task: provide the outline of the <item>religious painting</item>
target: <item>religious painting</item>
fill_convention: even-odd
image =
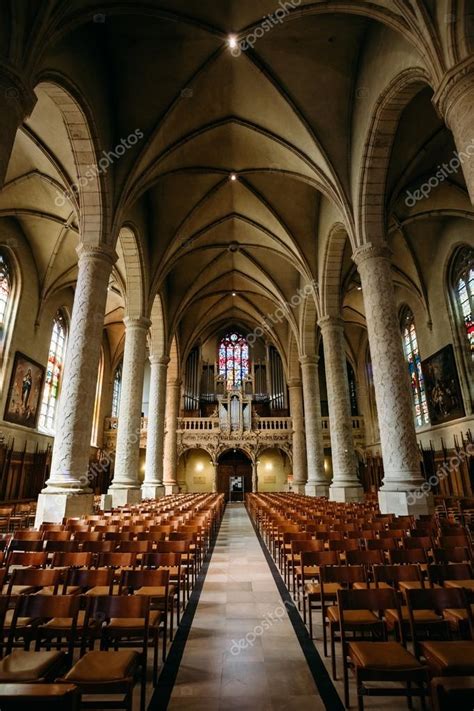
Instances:
[[[41,396],[45,374],[45,368],[17,350],[14,361],[4,416],[5,421],[31,428],[35,428],[37,424]]]
[[[423,361],[421,365],[424,378],[427,402],[431,424],[433,425],[447,422],[464,416],[465,414],[459,380],[455,360],[453,346],[450,344]]]

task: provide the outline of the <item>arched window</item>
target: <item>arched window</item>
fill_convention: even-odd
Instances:
[[[454,261],[452,275],[457,320],[460,327],[462,340],[465,347],[465,351],[469,352],[471,365],[474,361],[474,249],[467,247],[463,247],[458,253]]]
[[[409,370],[412,397],[415,414],[415,422],[417,427],[430,424],[423,376],[413,313],[407,306],[402,313],[401,324],[403,347]]]
[[[249,354],[248,345],[245,337],[236,332],[232,332],[223,337],[219,345],[219,374],[225,378],[226,388],[229,389],[240,386],[243,380],[249,373]]]
[[[40,427],[51,432],[54,431],[55,417],[63,370],[66,347],[67,329],[66,319],[62,311],[58,310],[54,319],[48,359],[45,383],[43,391],[39,422]]]
[[[0,337],[2,341],[7,323],[12,292],[12,274],[10,265],[5,254],[0,251]]]
[[[120,401],[122,381],[122,363],[120,363],[115,370],[114,375],[113,381],[112,400],[112,407],[111,416],[117,418],[119,415]]]
[[[357,386],[357,382],[352,364],[348,360],[346,361],[347,367],[347,374],[348,380],[350,401],[351,411],[351,416],[358,416],[359,412],[358,411]]]

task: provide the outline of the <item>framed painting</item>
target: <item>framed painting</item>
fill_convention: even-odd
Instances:
[[[449,344],[423,361],[421,365],[424,378],[426,395],[431,425],[443,423],[459,418],[465,415],[460,385],[455,360],[453,346]]]
[[[17,351],[15,355],[4,416],[4,421],[36,429],[39,413],[40,401],[45,375],[45,367],[32,360],[27,356]]]

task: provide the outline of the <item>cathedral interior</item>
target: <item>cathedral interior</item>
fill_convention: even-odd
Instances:
[[[473,588],[471,522],[474,524],[474,4],[472,0],[0,0],[0,625],[4,640],[22,646],[11,629],[28,615],[12,602],[12,555],[50,551],[44,563],[23,566],[56,569],[50,555],[69,552],[97,556],[80,566],[100,570],[107,552],[140,555],[159,549],[151,537],[152,517],[157,527],[173,524],[177,540],[194,523],[199,528],[187,550],[185,591],[159,612],[164,651],[158,683],[150,652],[147,681],[126,687],[124,709],[401,708],[406,700],[376,697],[363,688],[369,662],[343,640],[343,597],[333,592],[330,604],[340,611],[326,620],[322,573],[308,577],[283,524],[318,540],[318,526],[329,526],[324,553],[348,552],[323,567],[350,566],[349,551],[402,530],[394,548],[406,551],[405,539],[429,537],[421,558],[384,553],[379,563],[418,565],[419,587],[450,589],[429,567],[467,566],[458,573],[470,605]],[[465,662],[448,671],[417,641],[411,600],[389,577],[407,610],[405,619],[385,624],[397,639],[376,644],[407,643],[419,666],[405,679],[407,692],[435,709],[474,704],[474,634],[471,607],[461,621],[441,617]],[[15,696],[8,685],[61,680],[58,708],[78,710],[90,688],[72,670],[35,676],[0,659],[0,707],[8,710],[28,698],[53,704],[52,697]],[[246,632],[261,626],[263,606],[285,605],[280,633],[273,626],[237,653],[216,646],[238,634],[246,618]],[[77,550],[81,524],[111,542],[126,517],[130,546]],[[379,578],[364,558],[364,581],[353,572],[343,583],[349,589]],[[222,630],[199,647],[199,631],[229,620],[227,637]],[[72,545],[48,549],[46,531]],[[460,537],[452,557],[442,536]],[[341,634],[328,657],[326,634]]]

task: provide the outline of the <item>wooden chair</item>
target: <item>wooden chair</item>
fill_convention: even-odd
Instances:
[[[86,705],[92,708],[110,708],[110,701],[100,700],[100,696],[121,694],[122,702],[114,702],[114,708],[123,708],[132,711],[133,688],[139,680],[141,684],[140,707],[141,711],[145,711],[147,654],[149,639],[149,598],[144,596],[93,596],[88,600],[84,622],[80,658],[67,673],[56,681],[75,684],[83,694],[89,694],[99,698]],[[87,650],[96,640],[100,639],[100,649]]]
[[[76,592],[82,595],[90,596],[105,595],[112,595],[113,589],[114,570],[111,568],[104,568],[100,569],[92,568],[88,569],[80,568],[70,568],[67,573],[64,592]]]
[[[474,648],[472,611],[463,588],[432,588],[421,590],[407,590],[407,600],[412,634],[416,656],[425,658],[433,676],[461,676],[474,674]],[[463,609],[469,631],[469,639],[452,641],[452,628],[442,614],[451,609]],[[439,622],[435,629],[430,628],[426,630],[416,623],[415,612],[421,608],[434,610],[444,622]]]
[[[429,678],[427,668],[399,642],[387,641],[387,629],[382,616],[383,611],[389,609],[398,609],[398,598],[395,589],[365,589],[367,590],[342,589],[337,592],[338,601],[344,676],[344,699],[346,708],[350,707],[348,670],[350,665],[355,674],[359,711],[364,711],[364,695],[380,696],[405,696],[409,699],[415,695],[421,696],[423,704]],[[361,614],[362,611],[371,612],[377,619],[372,626],[367,625],[363,633],[372,632],[372,642],[361,639],[348,639],[346,631],[353,631],[347,618],[348,613]],[[374,686],[374,682],[387,682],[390,686]],[[393,686],[394,682],[406,683],[406,688]],[[411,684],[416,684],[419,688],[413,689]],[[398,623],[402,629],[401,618]],[[370,686],[365,685],[370,681]]]
[[[56,568],[90,568],[93,563],[93,554],[88,552],[66,551],[59,551],[54,553],[51,563],[51,567]]]
[[[174,622],[174,609],[176,604],[177,618],[177,624],[179,624],[180,618],[180,610],[185,582],[185,574],[181,569],[181,553],[164,553],[152,552],[143,555],[142,564],[142,569],[166,569],[169,573],[170,615],[170,628],[169,637],[171,642],[173,640]]]
[[[46,682],[54,680],[56,676],[71,665],[73,657],[73,640],[76,634],[77,617],[79,610],[80,600],[73,596],[41,595],[20,595],[17,599],[10,630],[6,656],[0,661],[0,682],[5,683],[22,681],[31,683]],[[70,641],[66,653],[59,650],[53,651],[43,651],[40,647],[45,646],[49,647],[49,639],[43,635],[42,625],[57,614],[71,619],[70,632]],[[24,628],[24,649],[13,649],[16,641],[18,626],[18,622],[21,618],[33,620],[35,624],[31,624]],[[30,651],[31,642],[34,642],[35,651]]]
[[[33,708],[37,711],[80,711],[80,695],[76,686],[63,684],[47,684],[8,683],[0,685],[0,708],[4,711],[24,711],[25,708]]]
[[[168,611],[170,599],[169,571],[164,569],[158,570],[140,569],[142,570],[130,570],[122,572],[119,588],[119,594],[131,594],[148,596],[150,600],[150,631],[152,632],[154,653],[153,666],[153,682],[155,686],[158,678],[158,650],[160,626],[162,622],[163,638],[162,658],[165,662],[168,631]]]

